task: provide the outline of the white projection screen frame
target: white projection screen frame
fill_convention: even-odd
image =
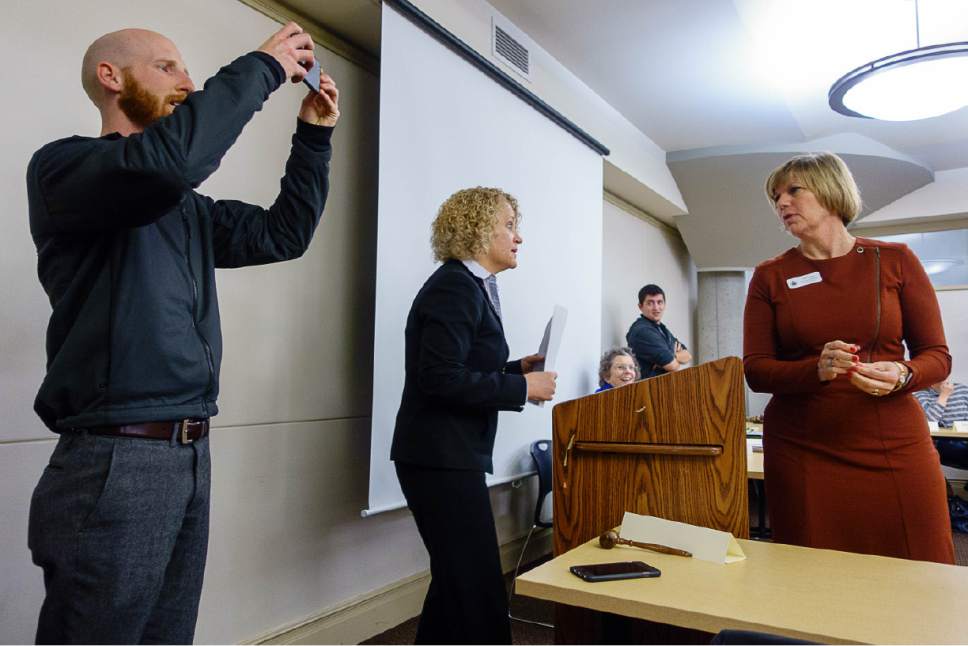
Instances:
[[[602,174],[601,155],[384,3],[382,20],[379,181],[372,427],[368,508],[361,512],[365,516],[406,506],[388,455],[404,380],[404,327],[413,297],[436,267],[429,247],[430,226],[440,204],[457,189],[478,186],[497,186],[517,197],[522,215],[519,266],[498,276],[505,328],[512,359],[535,352],[556,303],[569,310],[557,368],[559,374],[556,402],[590,394],[597,384],[601,318]],[[551,404],[540,408],[528,404],[523,412],[500,412],[494,455],[494,474],[487,479],[490,485],[513,480],[532,471],[528,449],[533,441],[551,436]]]

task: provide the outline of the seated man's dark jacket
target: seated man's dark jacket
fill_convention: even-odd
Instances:
[[[519,361],[507,362],[509,352],[501,322],[489,300],[482,281],[474,276],[459,260],[446,262],[433,273],[415,297],[407,321],[405,333],[405,382],[391,449],[391,460],[420,466],[493,472],[492,456],[499,410],[522,410],[528,389]]]
[[[639,364],[642,379],[658,376],[666,373],[662,366],[666,365],[675,359],[675,345],[678,341],[664,324],[655,322],[642,315],[630,326],[626,336],[627,344],[633,351]],[[683,349],[687,348],[682,344]]]
[[[270,56],[255,51],[226,66],[174,111],[137,134],[63,138],[45,146],[32,157],[27,172],[30,228],[38,253],[38,274],[53,308],[47,332],[47,373],[35,401],[35,410],[51,430],[211,416],[215,414],[222,345],[214,269],[267,263],[299,257],[307,248],[322,212],[328,190],[331,129],[298,122],[279,195],[270,210],[231,200],[214,200],[192,190],[216,170],[222,158],[267,98],[286,79],[282,67]]]

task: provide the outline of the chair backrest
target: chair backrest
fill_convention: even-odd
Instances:
[[[552,492],[552,473],[553,469],[551,457],[552,445],[551,440],[539,440],[532,443],[530,451],[538,476],[538,492],[534,516],[534,526],[548,528],[552,527],[552,519],[544,520],[541,513],[547,496]]]

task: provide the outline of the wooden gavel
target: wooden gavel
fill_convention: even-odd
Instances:
[[[692,557],[691,553],[687,551],[659,544],[640,542],[622,538],[613,530],[608,530],[600,535],[599,540],[599,546],[605,549],[610,549],[618,545],[627,545],[666,554],[687,557]]]

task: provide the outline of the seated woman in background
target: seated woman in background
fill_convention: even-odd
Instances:
[[[596,393],[605,390],[629,384],[641,378],[640,368],[631,348],[625,347],[616,347],[605,352],[600,360],[599,375],[600,383]]]

